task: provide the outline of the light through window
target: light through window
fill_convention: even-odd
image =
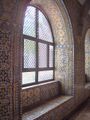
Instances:
[[[51,27],[49,23],[49,22],[46,17],[41,10],[36,7],[32,6],[28,6],[26,10],[25,15],[23,29],[23,57],[22,74],[22,84],[23,86],[27,86],[29,85],[38,83],[47,81],[55,79],[54,78],[54,45],[52,32]]]

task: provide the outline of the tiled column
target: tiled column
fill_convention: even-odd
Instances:
[[[76,40],[75,43],[76,41],[75,46],[75,61],[74,59],[75,63],[75,74],[74,72],[75,76],[75,82],[74,87],[75,85],[74,89],[75,87],[75,97],[76,105],[78,105],[83,101],[84,101],[85,98],[86,100],[85,95],[85,84],[84,79],[85,81],[84,65],[84,43],[82,39],[82,36],[80,35],[78,35]]]
[[[17,52],[21,50],[20,46],[21,34],[21,26],[16,23],[16,19],[17,15],[19,2],[21,0],[0,0],[0,120],[20,120],[20,88],[21,90],[20,86],[21,82],[20,81],[20,77],[21,75],[19,74],[21,69],[20,64],[19,66],[21,58],[19,53]]]

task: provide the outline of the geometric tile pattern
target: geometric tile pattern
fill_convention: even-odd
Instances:
[[[10,69],[11,67],[10,64],[11,66],[10,61],[11,54],[10,47],[11,43],[10,42],[10,32],[11,32],[9,28],[11,27],[5,22],[1,21],[0,22],[0,119],[3,120],[7,120],[11,119],[11,115],[9,115],[13,112],[11,112],[12,100],[11,92],[12,92],[10,76]]]
[[[18,86],[15,87],[13,82],[14,80],[14,73],[13,68],[14,70],[14,64],[16,63],[13,63],[14,51],[13,44],[16,36],[17,36],[16,40],[18,40],[18,36],[19,38],[20,41],[20,36],[17,35],[20,34],[17,31],[21,30],[17,24],[15,23],[16,21],[17,7],[19,3],[19,0],[18,2],[15,0],[0,0],[0,120],[19,120],[20,116],[19,117],[20,112],[19,111],[20,105],[18,104],[17,103],[19,97],[18,96],[19,91],[17,89]],[[15,81],[15,83],[17,83],[20,87],[20,84],[19,83]],[[16,118],[13,117],[15,116],[12,116],[16,114],[17,114]],[[15,99],[14,100],[14,95],[17,94],[15,97]],[[16,32],[15,29],[18,28],[18,29]],[[15,33],[17,32],[18,34]],[[13,90],[14,88],[14,92]]]
[[[19,5],[20,0],[0,0],[0,120],[13,120],[12,118],[12,114],[13,110],[12,108],[14,103],[12,105],[12,95],[15,95],[13,94],[12,93],[12,84],[11,71],[12,73],[11,65],[11,61],[14,59],[11,59],[11,52],[14,52],[9,49],[13,46],[11,46],[11,40],[16,38],[16,39],[20,40],[20,36],[17,35],[15,36],[11,33],[14,32],[14,27],[12,30],[11,26],[13,26],[8,24],[14,23],[16,22],[16,18],[17,14],[16,11],[18,11],[17,5]],[[62,35],[65,35],[65,31],[64,33],[60,30],[62,29],[63,31],[64,26],[62,26],[62,22],[60,22],[62,17],[62,15],[59,20],[56,16],[60,16],[59,9],[54,3],[57,2],[57,3],[61,0],[57,0],[54,2],[54,0],[33,0],[34,4],[35,2],[39,4],[40,4],[47,14],[51,22],[53,29],[57,50],[58,62],[56,70],[56,79],[60,80],[62,83],[63,88],[67,90],[67,88],[71,87],[72,83],[71,85],[70,83],[73,78],[72,74],[73,68],[72,70],[73,63],[72,65],[73,60],[73,56],[70,55],[73,53],[72,47],[73,43],[71,37],[69,37],[73,35],[68,36],[67,35],[65,39],[71,40],[70,41],[70,51],[68,52],[68,56],[70,56],[68,60],[72,61],[70,65],[69,63],[68,65],[70,69],[68,69],[68,74],[66,74],[66,69],[64,73],[63,67],[62,69],[59,70],[60,66],[64,65],[63,64],[59,64],[61,54],[59,54],[60,49],[63,45],[61,47],[61,40],[63,44],[64,43],[64,39],[61,38],[63,38]],[[76,35],[75,42],[76,46],[75,51],[75,68],[76,66],[75,72],[76,78],[79,78],[74,82],[80,82],[78,83],[83,84],[83,79],[85,78],[79,79],[83,76],[82,72],[83,72],[82,68],[83,64],[82,59],[84,60],[82,54],[83,56],[82,47],[83,49],[82,44],[78,44],[79,39],[77,38],[79,37],[78,35],[74,33]],[[79,25],[78,21],[80,18],[78,17],[80,12],[77,4],[76,1],[72,0],[74,1],[68,1],[73,4],[73,9],[71,5],[71,8],[68,3],[67,6],[68,7],[69,5],[70,8],[70,14],[72,17],[72,21],[73,23],[76,19],[76,24],[72,23],[74,28],[74,32],[75,30],[77,34],[78,32],[77,28],[78,29],[77,25]],[[75,88],[77,96],[77,98],[75,95],[75,102],[74,107],[86,98],[85,96],[86,96],[87,92],[86,93],[84,97],[84,86],[81,86],[81,84],[78,88],[78,86]],[[16,93],[17,91],[20,92],[20,85],[17,80],[17,82],[15,82],[16,87],[14,88],[16,95],[14,101],[16,105],[14,108],[18,110],[18,107],[20,107],[20,105],[18,101],[19,96],[17,94],[19,93]],[[71,101],[69,105],[68,103],[67,106],[62,105],[62,113],[64,117],[66,112],[68,107],[69,109],[71,104]],[[28,96],[32,96],[34,94],[35,97],[33,98],[36,98],[36,95],[38,95],[40,90],[38,89],[35,91],[30,91],[32,92],[28,93]],[[50,115],[49,112],[47,117],[47,115],[42,118],[44,120],[50,120],[48,116],[53,116],[53,112],[52,111]],[[69,31],[71,32],[73,30],[70,30],[71,28],[68,24],[67,27],[66,26],[68,33]],[[56,109],[57,116],[61,117],[60,116],[59,113]],[[81,48],[78,50],[82,50],[77,52],[76,48]],[[69,76],[68,79],[66,79],[65,74]],[[36,99],[34,100],[39,101],[40,98],[38,96],[38,99]],[[62,6],[60,6],[61,11],[63,11]],[[63,50],[62,49],[61,53],[64,53],[67,51],[63,52]],[[58,47],[57,42],[59,42],[60,43]],[[28,97],[28,102],[29,100],[33,101]],[[62,63],[64,62],[64,58],[62,61]],[[26,95],[26,99],[27,98],[27,94],[23,94]],[[66,22],[67,24],[67,20],[65,17]],[[8,21],[9,21],[9,23],[5,23]],[[27,104],[27,100],[26,101],[26,106]],[[16,119],[14,120],[19,120],[20,119]],[[75,9],[75,11],[71,11]],[[66,2],[67,3],[67,0],[65,0]],[[22,4],[20,3],[21,6],[24,2]],[[18,114],[20,112],[17,112],[17,113]],[[56,6],[57,7],[57,11],[56,8]],[[65,15],[64,13],[63,17]],[[15,25],[16,24],[12,25],[15,26]],[[24,100],[23,104],[25,102]],[[73,15],[71,14],[74,13]],[[20,20],[20,15],[19,18]],[[88,22],[87,20],[86,23]],[[17,49],[16,50],[19,52]],[[79,71],[79,75],[78,73]],[[5,78],[4,76],[5,74]]]
[[[36,106],[41,104],[58,96],[60,96],[61,92],[61,87],[59,82],[52,82],[50,83],[45,84],[43,85],[39,85],[38,87],[38,85],[35,87],[33,87],[25,89],[22,90],[22,101],[23,105],[22,103],[23,111],[26,107],[26,109],[30,108],[28,109],[33,108]]]

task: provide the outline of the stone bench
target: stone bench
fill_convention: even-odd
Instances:
[[[63,115],[61,114],[64,114],[65,108],[68,112],[69,111],[71,110],[70,105],[72,101],[72,98],[74,97],[70,96],[61,96],[59,97],[54,99],[50,101],[49,101],[46,103],[30,111],[23,114],[22,119],[23,120],[61,120]],[[63,110],[64,108],[64,112]]]

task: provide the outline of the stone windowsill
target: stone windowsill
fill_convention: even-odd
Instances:
[[[59,80],[56,80],[48,82],[37,84],[26,87],[22,87],[22,91],[23,90],[29,89],[42,86],[53,83],[60,82]]]

